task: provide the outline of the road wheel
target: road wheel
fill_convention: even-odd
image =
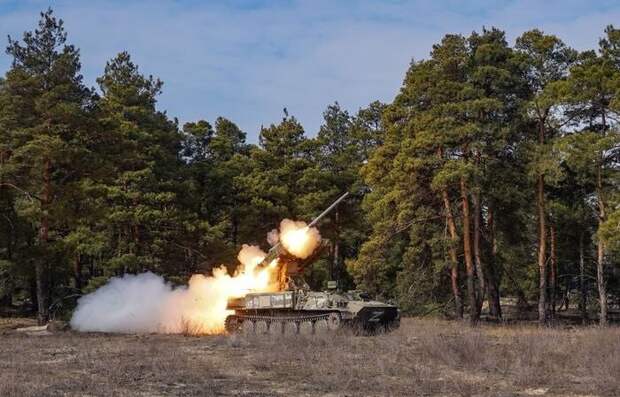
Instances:
[[[243,334],[247,336],[247,335],[251,335],[255,333],[255,326],[254,321],[250,320],[245,320],[241,325],[241,329]]]
[[[255,327],[255,333],[260,335],[265,334],[267,334],[269,329],[269,326],[266,320],[260,320],[256,322]]]
[[[225,323],[225,328],[228,333],[234,333],[238,331],[240,327],[240,322],[238,317],[234,315],[231,315],[226,318]]]
[[[285,335],[294,335],[298,334],[299,323],[293,321],[289,321],[284,324],[284,331]]]
[[[340,329],[342,326],[342,321],[341,317],[339,313],[330,313],[327,319],[327,323],[328,327],[331,331],[335,331]]]
[[[273,336],[280,336],[285,333],[284,332],[284,324],[282,321],[274,320],[270,322],[269,327],[269,334]]]
[[[323,319],[319,320],[317,320],[314,325],[314,330],[316,334],[323,334],[328,333],[329,329],[329,326],[327,320]]]
[[[301,321],[299,325],[299,333],[302,335],[310,335],[314,333],[313,324],[311,321]]]

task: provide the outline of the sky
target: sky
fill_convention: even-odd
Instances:
[[[620,25],[620,0],[525,0],[521,1],[493,0],[446,1],[346,0],[175,0],[87,0],[0,0],[0,46],[6,46],[6,37],[21,38],[22,33],[35,27],[41,11],[51,6],[58,17],[64,19],[70,42],[81,49],[82,71],[89,86],[95,86],[95,78],[102,74],[106,61],[125,49],[129,51],[142,73],[159,77],[165,84],[157,107],[183,122],[205,119],[212,122],[219,116],[231,119],[247,133],[249,142],[256,142],[260,127],[281,121],[284,107],[302,123],[308,135],[314,136],[322,123],[322,111],[336,100],[353,114],[375,100],[390,102],[397,94],[410,61],[427,58],[432,46],[446,33],[468,34],[492,26],[505,30],[510,43],[524,31],[535,28],[558,35],[569,45],[580,50],[594,48],[606,25],[613,23]],[[2,52],[0,56],[0,74],[10,67],[10,59]]]

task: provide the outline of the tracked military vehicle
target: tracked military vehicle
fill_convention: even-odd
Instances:
[[[228,308],[234,310],[236,314],[228,315],[225,325],[228,332],[235,332],[241,329],[252,332],[298,333],[306,331],[312,333],[318,330],[329,330],[333,331],[346,327],[364,331],[391,330],[398,327],[400,323],[399,311],[396,306],[368,299],[364,294],[353,291],[346,292],[328,291],[318,292],[299,289],[299,290],[265,293],[250,293],[244,298],[240,298],[229,302]]]
[[[334,331],[346,327],[364,331],[390,330],[398,327],[400,323],[400,312],[395,305],[371,300],[367,294],[357,291],[339,291],[335,282],[330,281],[326,291],[311,291],[302,276],[303,270],[314,261],[321,251],[319,247],[312,256],[302,261],[287,252],[281,244],[276,244],[259,266],[266,266],[276,259],[278,260],[278,280],[280,287],[279,292],[249,293],[244,297],[229,300],[227,308],[235,312],[226,318],[225,325],[227,331],[231,333],[241,330],[254,333],[314,333],[318,331]],[[315,226],[319,220],[339,204],[348,194],[347,192],[310,223],[308,227]]]

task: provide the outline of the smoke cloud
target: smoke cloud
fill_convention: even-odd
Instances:
[[[238,255],[239,264],[233,275],[229,274],[228,269],[224,266],[214,269],[210,276],[199,274],[191,276],[187,286],[174,287],[161,277],[150,272],[111,278],[108,283],[91,293],[80,298],[76,309],[71,320],[72,328],[79,331],[116,332],[123,333],[179,333],[206,334],[223,332],[225,319],[232,311],[226,309],[228,300],[232,298],[245,296],[249,292],[268,292],[277,291],[279,285],[276,278],[278,261],[274,260],[266,266],[257,267],[267,255],[257,246],[243,245]],[[279,238],[288,252],[302,259],[307,258],[319,245],[321,238],[317,229],[307,227],[306,223],[283,220],[280,225]]]
[[[71,320],[71,328],[82,331],[123,332],[162,332],[168,321],[166,313],[167,302],[188,292],[186,288],[173,289],[171,285],[166,283],[163,278],[149,272],[137,275],[127,275],[110,279],[108,283],[95,291],[81,298]]]
[[[301,221],[295,221],[288,219],[281,220],[280,229],[280,239],[283,245],[288,252],[301,259],[305,259],[310,256],[319,245],[321,241],[321,237],[319,231],[315,227],[309,228],[305,222]]]
[[[247,271],[251,271],[266,257],[266,253],[257,246],[243,244],[241,249],[237,257],[240,263],[244,265],[244,269]]]

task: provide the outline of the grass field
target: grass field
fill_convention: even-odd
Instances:
[[[464,324],[438,320],[405,319],[400,329],[390,334],[367,337],[347,334],[279,337],[265,336],[212,336],[83,334],[64,332],[35,336],[13,330],[15,323],[0,320],[0,396],[46,396],[50,395],[93,396],[175,395],[290,396],[404,396],[408,395],[483,396],[620,396],[620,328],[540,329],[534,326],[481,326],[473,330]]]

